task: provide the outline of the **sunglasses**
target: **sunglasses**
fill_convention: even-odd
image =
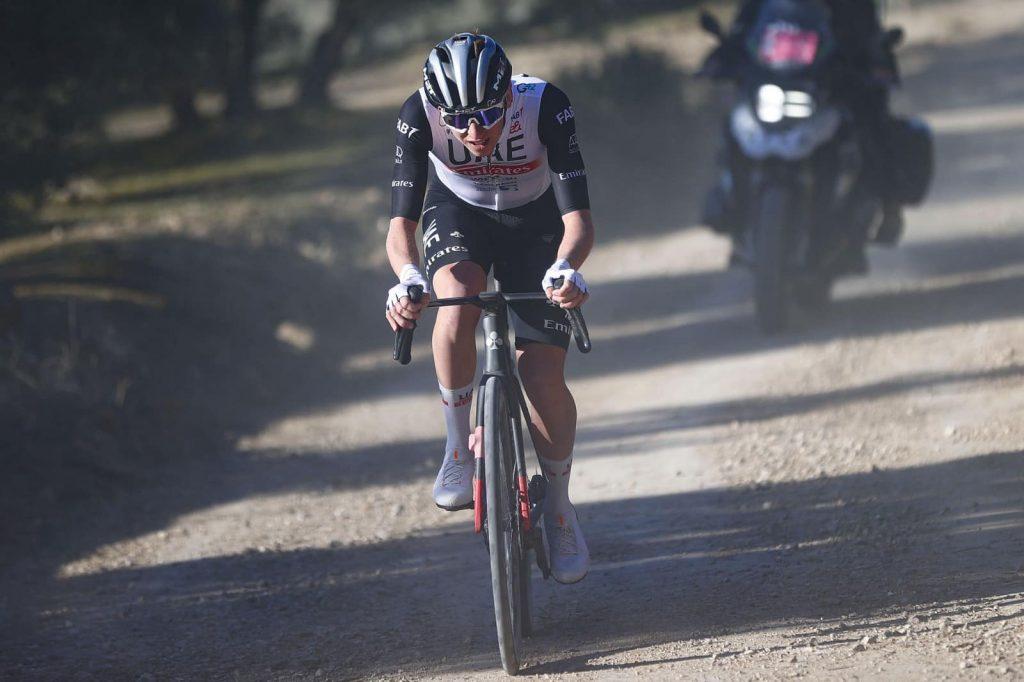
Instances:
[[[442,113],[441,118],[444,124],[459,134],[468,132],[471,122],[476,121],[479,126],[484,129],[490,129],[503,119],[505,109],[504,105],[497,105],[492,107],[468,113]]]

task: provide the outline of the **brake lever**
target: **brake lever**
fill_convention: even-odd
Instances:
[[[414,320],[412,328],[399,328],[396,333],[394,351],[393,355],[394,359],[403,365],[409,364],[411,360],[411,349],[414,331],[417,325]],[[410,301],[417,304],[421,301],[423,293],[423,287],[419,285],[410,285],[408,291]]]

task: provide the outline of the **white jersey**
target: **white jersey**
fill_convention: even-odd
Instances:
[[[552,185],[546,149],[540,138],[539,119],[542,94],[547,83],[539,78],[519,75],[512,78],[512,103],[507,112],[503,131],[491,158],[474,157],[441,121],[440,111],[430,104],[422,87],[420,93],[433,141],[429,157],[438,180],[460,198],[470,204],[489,209],[500,210],[522,206],[539,198]]]
[[[519,74],[511,80],[511,106],[506,112],[501,135],[490,158],[475,158],[442,122],[440,112],[429,103],[422,89],[411,94],[403,105],[396,123],[394,170],[392,185],[392,216],[418,221],[428,181],[428,166],[434,166],[434,179],[467,204],[490,210],[516,209],[541,199],[551,187],[558,207],[562,213],[589,208],[586,173],[577,139],[574,110],[565,93],[541,79]]]

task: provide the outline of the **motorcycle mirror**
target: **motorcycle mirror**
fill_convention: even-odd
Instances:
[[[905,35],[904,30],[900,27],[896,27],[886,31],[883,40],[886,47],[890,49],[895,47],[904,41]]]
[[[722,28],[717,18],[705,10],[702,10],[700,17],[700,27],[706,32],[719,38],[723,38],[723,33]]]

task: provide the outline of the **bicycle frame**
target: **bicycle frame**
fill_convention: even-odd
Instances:
[[[485,340],[485,356],[484,371],[478,385],[481,389],[490,377],[497,377],[504,389],[512,418],[513,446],[516,458],[515,467],[518,502],[523,531],[530,532],[532,524],[522,425],[522,418],[529,413],[516,371],[509,342],[508,304],[514,302],[547,301],[546,295],[539,293],[505,293],[499,291],[483,292],[477,296],[457,297],[431,301],[427,307],[442,307],[462,305],[475,305],[483,310],[482,324]],[[474,504],[474,526],[477,533],[483,532],[483,489],[484,483],[483,460],[477,455],[475,463]],[[396,340],[396,360],[400,356],[399,346],[404,347],[404,355],[408,357],[411,333],[399,334]],[[477,400],[477,425],[483,424],[484,402]]]
[[[508,319],[506,302],[520,298],[513,294],[503,294],[499,291],[481,294],[478,298],[484,311],[482,323],[486,345],[484,371],[479,384],[481,389],[490,377],[498,377],[506,393],[506,401],[509,406],[512,420],[513,447],[516,458],[515,466],[519,508],[523,531],[528,533],[531,529],[531,519],[522,424],[523,417],[529,413],[512,357],[512,351],[508,342]],[[475,528],[478,533],[482,531],[482,510],[483,460],[479,456],[476,460],[475,519]],[[477,401],[477,424],[483,424],[483,401]],[[538,294],[524,294],[520,300],[543,300]]]
[[[481,389],[489,378],[495,377],[499,379],[506,394],[506,401],[511,412],[513,444],[516,455],[515,469],[519,509],[524,532],[529,532],[533,526],[521,419],[529,412],[516,371],[508,341],[508,305],[517,302],[548,302],[544,293],[506,293],[497,291],[483,292],[476,296],[456,297],[431,301],[427,307],[442,307],[464,305],[474,305],[482,309],[486,350],[484,371],[479,385]],[[476,457],[475,465],[474,504],[474,523],[476,532],[481,533],[483,524],[483,487],[484,475],[482,458]],[[583,353],[588,353],[591,348],[588,331],[579,309],[568,309],[566,315],[578,348]],[[413,329],[400,329],[396,335],[394,359],[402,364],[410,362]],[[483,424],[483,401],[477,401],[477,425]],[[410,296],[417,302],[423,291],[417,287],[410,287]],[[556,280],[555,286],[561,286],[561,280]]]
[[[486,462],[484,452],[486,444],[478,440],[474,452],[475,475],[473,492],[474,522],[476,533],[483,533],[485,509],[502,518],[489,519],[486,540],[491,556],[492,586],[502,665],[512,675],[519,669],[519,636],[532,633],[530,610],[530,552],[545,578],[551,575],[540,530],[533,515],[540,515],[544,493],[544,478],[538,475],[528,484],[522,421],[528,410],[509,342],[508,306],[516,302],[547,302],[544,293],[504,293],[499,290],[475,295],[430,301],[428,307],[475,305],[483,311],[482,326],[485,338],[485,361],[477,398],[477,434],[498,441],[488,446]],[[580,352],[590,352],[590,339],[579,309],[569,309],[566,316]],[[409,328],[400,328],[396,333],[394,359],[402,364],[410,363],[414,324]],[[504,394],[505,411],[511,421],[510,428],[503,424],[495,428],[504,419],[492,414],[499,403],[491,399],[499,383]],[[409,298],[418,303],[423,291],[417,287],[409,287]],[[514,492],[514,509],[509,509],[503,501],[508,492]],[[514,560],[506,552],[510,539],[518,549]],[[519,592],[508,576],[510,564],[514,566]],[[502,446],[510,430],[512,453]],[[502,531],[506,512],[512,525],[507,532]],[[505,471],[512,471],[514,481],[505,482]],[[505,549],[490,545],[494,541],[505,543]],[[487,465],[499,468],[497,472],[486,472]],[[513,521],[517,515],[519,523],[518,532]],[[561,287],[561,280],[555,280],[555,287]],[[510,482],[515,491],[505,488]]]

